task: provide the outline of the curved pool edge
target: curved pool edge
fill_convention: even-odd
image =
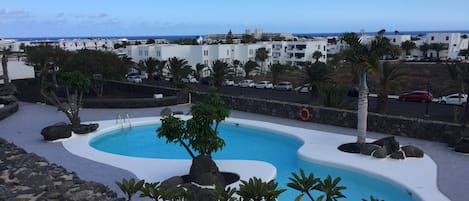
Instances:
[[[336,148],[341,144],[355,141],[356,137],[283,125],[260,121],[232,118],[227,118],[225,122],[234,123],[276,131],[303,141],[303,144],[298,151],[300,158],[304,160],[349,169],[387,180],[400,186],[411,192],[418,199],[428,201],[443,201],[450,200],[440,192],[437,186],[437,167],[433,160],[427,155],[420,159],[395,160],[391,159],[378,159],[368,156],[341,152]],[[87,135],[78,135],[62,142],[63,146],[71,153],[85,158],[127,170],[133,173],[139,178],[152,178],[146,181],[161,181],[171,176],[187,174],[191,163],[191,160],[160,159],[138,158],[107,153],[95,149],[89,146],[89,141],[96,136],[114,130],[122,128],[114,120],[94,122],[99,123],[100,127],[97,131]],[[260,161],[234,160],[215,160],[221,171],[235,172],[239,174],[242,180],[246,180],[254,176],[266,180],[274,179],[276,175],[276,168],[268,163]],[[132,126],[146,125],[153,123],[160,123],[160,117],[132,118]],[[178,116],[184,119],[191,118],[188,116]],[[238,182],[231,185],[237,188]],[[328,156],[327,160],[324,156]]]
[[[163,181],[169,177],[188,174],[192,161],[187,159],[159,159],[132,157],[109,153],[95,149],[88,144],[95,137],[108,132],[121,129],[121,124],[116,124],[115,120],[100,121],[92,122],[100,125],[96,131],[85,135],[78,135],[74,134],[71,138],[61,141],[64,148],[71,153],[78,156],[101,163],[105,164],[126,170],[132,173],[139,179],[144,179],[149,182]],[[255,176],[265,181],[275,179],[277,170],[272,164],[263,161],[245,160],[214,160],[221,171],[235,173],[239,175],[241,180],[247,180]],[[154,123],[161,123],[159,117],[148,117],[132,119],[132,126],[148,125]],[[229,185],[232,187],[238,187],[239,181]],[[188,117],[181,116],[181,118],[187,119]]]

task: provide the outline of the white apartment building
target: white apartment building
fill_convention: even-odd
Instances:
[[[276,41],[272,42],[273,47],[272,52],[272,63],[277,63],[295,65],[300,62],[304,62],[309,61],[313,62],[313,53],[317,51],[321,52],[323,56],[318,60],[325,63],[326,63],[327,59],[327,39],[313,39],[315,40],[295,41]]]
[[[135,45],[127,46],[126,53],[128,57],[132,58],[134,62],[142,61],[150,57],[153,57],[159,60],[168,60],[169,58],[176,57],[186,59],[189,65],[194,67],[198,64],[203,64],[210,68],[217,59],[231,64],[235,60],[245,63],[249,61],[256,61],[256,51],[261,48],[265,48],[268,53],[266,61],[258,61],[262,72],[266,72],[270,64],[274,63],[291,64],[293,65],[299,62],[314,61],[312,56],[315,51],[320,51],[324,56],[319,60],[326,63],[327,57],[327,40],[321,39],[319,40],[291,41],[260,42],[253,44],[227,44],[205,45],[187,45],[165,44],[139,45]]]
[[[468,49],[469,45],[469,38],[463,38],[461,33],[427,33],[420,41],[416,41],[417,47],[425,43],[430,44],[436,43],[440,43],[444,45],[445,49],[439,52],[440,58],[450,58],[454,59],[458,57],[459,52],[464,49]],[[418,52],[424,57],[435,57],[437,54],[435,50],[429,50],[426,55],[422,55],[422,52]]]
[[[408,41],[411,40],[411,35],[385,35],[385,37],[389,39],[391,44],[394,45],[396,45],[401,46],[402,42]]]
[[[187,45],[167,44],[135,45],[127,46],[127,56],[133,59],[134,62],[142,61],[150,57],[153,57],[159,60],[168,60],[169,58],[176,57],[186,59],[191,66],[194,66],[198,64],[204,64],[207,66],[211,67],[214,61],[219,60],[229,63],[231,63],[235,60],[239,60],[242,64],[248,61],[255,61],[255,57],[257,49],[264,48],[269,52],[268,57],[264,63],[268,64],[271,63],[272,48],[272,44],[268,43],[258,43],[254,44],[228,44],[206,45]]]

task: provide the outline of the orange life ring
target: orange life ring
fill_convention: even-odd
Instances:
[[[299,118],[304,121],[309,120],[311,117],[310,111],[306,108],[303,108],[299,110]]]

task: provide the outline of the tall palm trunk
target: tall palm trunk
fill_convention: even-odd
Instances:
[[[368,94],[369,90],[367,84],[366,77],[367,79],[367,73],[366,69],[362,69],[360,73],[359,86],[358,108],[357,115],[357,143],[363,144],[366,140],[367,121],[368,107]]]
[[[5,87],[8,87],[10,82],[9,77],[7,64],[8,62],[8,57],[4,54],[2,57],[1,61],[3,73],[3,82]]]

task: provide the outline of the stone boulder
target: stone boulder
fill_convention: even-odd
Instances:
[[[160,113],[160,116],[163,117],[168,116],[173,114],[172,110],[171,109],[171,108],[166,107],[164,108],[163,109]]]
[[[189,178],[191,182],[194,182],[200,185],[207,186],[216,184],[221,185],[224,187],[226,183],[222,174],[220,173],[218,168],[215,163],[211,158],[207,156],[199,155],[193,159],[191,167],[190,166]]]
[[[395,159],[401,160],[405,159],[404,154],[403,152],[399,150],[400,151],[397,151],[391,154],[390,157],[390,158]]]
[[[454,148],[458,142],[462,139],[462,134],[459,132],[452,132],[454,133],[450,133],[446,135],[446,141],[448,145],[448,147]]]
[[[382,138],[371,143],[374,144],[375,144],[385,148],[386,150],[386,155],[389,155],[399,150],[400,146],[399,147],[399,142],[396,141],[394,136],[392,136],[388,137]]]
[[[214,190],[210,188],[204,188],[203,186],[199,186],[194,184],[188,183],[182,185],[183,188],[187,189],[187,191],[190,195],[190,196],[193,200],[202,201],[211,201],[215,200]]]
[[[8,96],[0,96],[0,104],[8,105],[8,104],[12,103],[17,102],[17,98],[15,96],[11,95],[6,95]]]
[[[91,124],[80,124],[79,126],[75,127],[72,128],[72,131],[77,134],[87,134],[93,132],[97,130],[99,126],[99,124],[95,123]]]
[[[386,158],[388,154],[387,155],[387,151],[385,147],[381,147],[377,149],[372,153],[372,155],[373,157],[378,158]]]
[[[10,83],[9,87],[0,87],[0,96],[4,96],[13,95],[17,94],[18,91],[15,85],[11,84]]]
[[[44,138],[44,140],[51,141],[59,139],[62,139],[71,137],[72,130],[70,125],[66,125],[68,124],[61,122],[63,123],[58,123],[44,128],[41,130],[41,134]]]
[[[457,152],[465,153],[469,153],[469,138],[462,138],[456,145],[454,150]]]
[[[355,143],[345,143],[347,144],[343,144],[338,147],[339,150],[344,152],[351,153],[359,153],[361,152],[360,145],[361,144]]]
[[[175,176],[167,179],[162,182],[161,183],[161,188],[168,189],[172,189],[170,190],[176,189],[179,187],[177,186],[184,184],[185,182],[183,178],[184,177],[179,176]]]
[[[424,156],[424,152],[420,149],[416,147],[411,145],[409,145],[401,147],[402,151],[405,153],[405,157],[411,157],[422,158]]]
[[[360,148],[360,153],[362,154],[371,156],[372,153],[376,150],[380,148],[381,148],[381,147],[375,144],[371,144],[367,143],[365,144],[363,144]]]

